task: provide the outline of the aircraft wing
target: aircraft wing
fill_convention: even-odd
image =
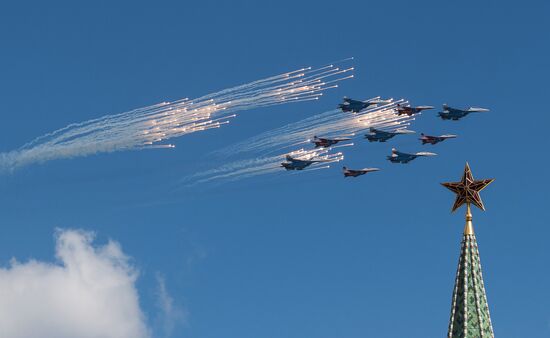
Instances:
[[[309,160],[309,162],[314,163],[328,162],[332,162],[335,160],[331,159],[319,159],[315,160]]]
[[[463,112],[463,110],[458,109],[447,106],[444,106],[444,112],[452,113],[455,112]]]
[[[412,134],[416,133],[415,131],[407,129],[400,129],[396,130],[392,133],[399,134]]]
[[[373,134],[378,135],[382,135],[386,136],[391,134],[390,132],[384,131],[378,129],[372,128],[370,128],[370,133]]]
[[[291,162],[295,164],[308,164],[315,163],[315,161],[311,160],[294,159],[292,159]]]
[[[489,110],[489,109],[477,107],[471,107],[466,111],[471,112],[488,112]]]
[[[359,105],[365,103],[362,101],[351,99],[346,99],[344,100],[350,104]]]
[[[325,159],[312,159],[308,160],[304,159],[299,159],[292,158],[286,160],[289,161],[293,163],[294,164],[300,165],[305,164],[310,164],[322,162],[327,162],[331,160]]]
[[[412,154],[401,152],[395,149],[392,149],[392,156],[396,157],[401,156],[409,156]]]
[[[420,156],[434,156],[438,155],[436,153],[428,152],[419,152],[413,155]]]

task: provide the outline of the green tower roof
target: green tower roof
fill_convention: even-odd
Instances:
[[[461,182],[443,183],[443,185],[457,194],[453,211],[463,204],[467,204],[466,224],[464,230],[458,266],[452,300],[451,314],[447,338],[494,338],[485,288],[482,275],[478,246],[473,227],[470,202],[483,210],[483,204],[478,192],[494,180],[487,180],[475,181],[467,163]]]
[[[486,294],[483,280],[477,241],[475,235],[464,233],[462,241],[461,250],[453,294],[452,301],[451,315],[448,332],[448,338],[494,338]]]

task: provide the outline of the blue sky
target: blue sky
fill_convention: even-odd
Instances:
[[[521,5],[499,1],[376,1],[180,2],[40,2],[2,5],[0,16],[0,91],[1,95],[0,152],[12,150],[41,135],[72,123],[163,101],[201,95],[282,72],[354,56],[355,78],[329,93],[322,100],[243,112],[228,127],[175,139],[176,149],[111,153],[45,163],[0,176],[0,263],[5,266],[12,257],[54,262],[54,229],[80,229],[96,232],[98,246],[116,240],[141,274],[136,282],[140,305],[156,337],[164,335],[158,322],[158,275],[162,276],[174,303],[185,313],[185,323],[177,323],[171,337],[328,337],[437,337],[446,333],[464,213],[449,214],[454,197],[438,183],[459,180],[465,161],[469,161],[475,177],[497,179],[482,194],[487,212],[473,211],[494,330],[499,337],[550,337],[550,251],[547,244],[550,232],[544,212],[548,201],[547,114],[548,76],[548,3],[541,1],[523,1]],[[422,115],[411,128],[419,132],[459,134],[458,138],[433,147],[420,145],[415,136],[403,136],[388,144],[359,144],[345,154],[349,167],[378,166],[382,171],[353,180],[343,180],[338,167],[299,175],[281,175],[174,191],[177,180],[197,170],[202,155],[259,133],[333,108],[344,95],[361,98],[376,96],[406,98],[416,104],[490,107],[491,113],[470,116],[460,122],[440,121],[433,110]],[[434,150],[439,157],[419,160],[407,165],[393,165],[384,160],[393,145],[405,151]]]

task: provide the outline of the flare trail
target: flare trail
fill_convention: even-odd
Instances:
[[[288,155],[297,160],[308,160],[323,161],[313,164],[303,171],[309,171],[328,168],[330,163],[338,162],[344,159],[343,153],[339,152],[335,153],[330,153],[333,148],[327,148],[311,149],[307,150],[303,148],[286,154],[271,156],[267,156],[236,161],[223,165],[215,169],[207,170],[184,178],[181,182],[189,186],[205,183],[216,180],[234,181],[249,177],[274,173],[284,171],[280,163],[285,160],[285,156]]]
[[[293,102],[316,100],[321,96],[323,91],[337,86],[336,82],[354,77],[348,74],[353,68],[341,69],[332,65],[314,69],[310,67],[296,70],[220,91],[193,100],[183,99],[171,102],[166,102],[114,115],[110,115],[87,121],[73,124],[37,138],[16,150],[0,153],[0,171],[11,170],[27,165],[56,159],[90,155],[96,153],[149,148],[174,148],[173,144],[157,144],[162,141],[196,132],[219,127],[227,123],[239,111]]]

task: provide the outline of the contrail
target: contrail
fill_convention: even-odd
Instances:
[[[284,149],[290,149],[299,145],[311,144],[311,138],[316,135],[320,137],[341,136],[355,136],[362,131],[371,128],[398,130],[407,128],[414,119],[414,117],[396,114],[396,106],[409,104],[404,100],[393,101],[383,105],[365,110],[355,114],[351,113],[344,113],[338,110],[331,110],[261,134],[224,148],[211,154],[226,163],[215,169],[208,170],[183,178],[182,183],[190,185],[205,183],[215,180],[223,180],[232,181],[259,175],[286,171],[281,166],[286,154],[298,159],[330,159],[330,162],[337,162],[343,159],[343,153],[330,154],[334,149],[352,146],[354,143],[341,144],[327,148],[301,149],[294,151],[283,153]],[[312,166],[303,171],[327,168],[326,161]],[[245,159],[231,161],[230,159],[245,156]],[[279,154],[273,157],[273,153]]]
[[[17,149],[9,152],[0,153],[0,171],[11,171],[23,166],[58,159],[89,155],[97,153],[127,150],[159,148],[174,148],[173,144],[157,144],[163,141],[192,133],[220,127],[225,124],[239,111],[293,102],[317,100],[325,90],[337,87],[336,83],[354,76],[347,75],[353,68],[343,69],[330,65],[315,69],[308,67],[259,80],[217,92],[192,100],[186,98],[171,102],[166,102],[114,115],[109,115],[83,122],[73,124],[39,137]]]

